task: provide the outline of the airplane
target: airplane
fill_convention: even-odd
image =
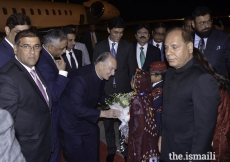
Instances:
[[[15,0],[8,0],[6,1],[0,1],[0,15],[1,19],[0,24],[0,31],[4,33],[5,24],[7,19],[11,14],[16,13],[21,13],[25,14],[30,17],[32,25],[38,29],[47,28],[62,27],[70,24],[73,25],[79,25],[96,24],[105,21],[107,21],[113,17],[116,17],[120,15],[120,11],[114,6],[106,1],[100,0],[89,0],[88,2],[84,2],[83,5],[70,3],[56,2],[36,0],[21,0],[23,1]]]

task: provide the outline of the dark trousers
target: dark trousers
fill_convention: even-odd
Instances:
[[[88,127],[89,131],[86,135],[75,135],[63,133],[65,149],[66,149],[65,154],[66,152],[67,160],[69,162],[99,162],[99,132],[99,128],[96,124],[95,127]]]
[[[51,155],[49,162],[59,162],[61,161],[60,148],[60,143],[59,128],[59,123],[60,109],[56,109],[58,110],[52,112],[52,121],[53,135],[54,139],[53,137],[54,143],[54,151]]]

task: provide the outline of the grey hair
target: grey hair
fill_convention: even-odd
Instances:
[[[47,46],[49,44],[58,44],[62,41],[65,40],[67,40],[67,37],[62,30],[58,29],[53,29],[47,33],[44,39],[44,46]]]
[[[105,62],[111,54],[112,57],[115,57],[109,52],[104,52],[100,54],[96,60],[94,64],[96,65],[97,63],[101,62]]]

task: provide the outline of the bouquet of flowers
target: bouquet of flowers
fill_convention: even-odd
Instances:
[[[112,109],[117,109],[121,111],[121,116],[117,118],[122,122],[120,126],[119,127],[120,132],[121,130],[121,135],[125,137],[128,137],[128,122],[130,118],[130,114],[129,109],[132,96],[133,98],[134,92],[129,92],[131,93],[126,93],[120,94],[122,93],[110,95],[110,98],[106,99],[105,101],[108,106]]]

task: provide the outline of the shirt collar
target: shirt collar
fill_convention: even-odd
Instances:
[[[5,36],[5,40],[12,46],[13,49],[14,47],[14,46]]]
[[[144,47],[142,48],[147,49],[148,47],[148,43],[147,43],[143,46],[142,46],[138,43],[137,42],[137,46],[140,50],[140,47]]]
[[[46,51],[51,57],[53,61],[54,59],[54,57],[47,51],[45,47],[44,44],[42,46],[44,50],[46,50]]]

